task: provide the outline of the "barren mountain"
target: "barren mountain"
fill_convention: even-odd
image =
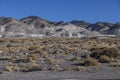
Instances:
[[[12,18],[0,17],[0,31],[1,37],[62,37],[60,36],[65,37],[94,37],[100,35],[115,35],[119,36],[120,34],[120,24],[119,22],[115,24],[106,22],[98,22],[94,24],[83,21],[73,20],[75,21],[67,22],[62,21],[58,22],[55,22],[49,21],[45,19],[41,18],[37,16],[31,16],[18,20],[14,18]]]

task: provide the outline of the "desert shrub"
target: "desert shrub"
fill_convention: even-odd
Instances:
[[[53,66],[49,68],[50,72],[51,70],[55,70],[57,69]]]
[[[53,65],[59,64],[59,61],[53,58],[50,58],[48,59],[50,64]]]
[[[6,69],[6,71],[11,72],[15,71],[13,72],[19,72],[20,70],[20,68],[16,66],[7,66]]]
[[[29,49],[28,48],[27,46],[26,46],[22,47],[19,47],[19,52],[24,52]]]
[[[32,59],[33,60],[37,60],[37,54],[28,54],[27,57]]]
[[[24,63],[31,62],[28,56],[26,59],[26,56],[25,58],[19,59],[14,60],[14,63]]]
[[[16,72],[19,72],[20,70],[20,68],[18,67],[14,67],[14,71]]]
[[[90,57],[86,57],[83,64],[85,66],[95,66],[99,65],[98,61]]]
[[[29,72],[38,71],[42,71],[42,68],[38,67],[32,67],[27,69],[21,70],[24,72]]]
[[[30,66],[25,69],[21,70],[24,72],[29,72],[38,71],[42,71],[42,68],[35,63],[32,63]]]
[[[116,58],[119,57],[120,57],[120,55],[119,50],[118,50],[115,48],[109,48],[106,47],[102,48],[92,48],[91,51],[92,53],[89,55],[92,57],[99,58],[101,54],[102,55],[105,55],[111,58],[112,57]]]
[[[70,51],[69,50],[65,50],[65,54],[68,54],[66,55],[70,54]]]
[[[54,51],[53,49],[53,54],[58,54],[59,53],[57,49],[55,49]]]
[[[42,50],[40,49],[39,53],[40,57],[48,57],[48,55],[47,51]]]
[[[92,57],[99,58],[102,52],[102,50],[98,48],[93,48],[92,47],[90,56]]]
[[[72,69],[70,68],[64,68],[63,71],[70,71]]]
[[[29,50],[39,50],[40,46],[38,45],[32,45],[34,46],[30,46]]]
[[[60,69],[59,65],[57,64],[53,66],[58,70]]]
[[[13,60],[17,60],[17,56],[12,56],[11,55],[10,60],[15,61]]]
[[[6,60],[10,60],[10,57],[6,56],[7,57],[0,57],[0,61]]]
[[[75,57],[74,57],[70,60],[72,61],[76,61],[80,59],[76,57]]]
[[[15,63],[22,63],[20,62],[25,63],[31,62],[38,59],[38,58],[37,54],[28,54],[27,56],[23,56],[23,57],[19,59],[14,59],[16,60],[13,59]]]
[[[27,62],[32,62],[33,61],[32,57],[28,57],[24,60]]]
[[[11,43],[13,43],[17,42],[17,39],[9,39],[10,44]]]
[[[12,47],[13,45],[9,43],[5,46],[8,47]]]
[[[32,62],[31,67],[37,67],[38,65],[39,64],[33,63]]]
[[[85,67],[83,66],[77,66],[77,71],[81,71],[85,70]]]
[[[110,66],[116,67],[120,67],[120,63],[114,62],[116,63],[111,63]]]
[[[54,71],[60,70],[59,64],[58,66],[57,64],[52,66],[48,69],[51,70],[56,70]]]
[[[110,62],[110,58],[109,57],[105,55],[101,55],[99,59],[100,62],[105,63],[109,63]]]
[[[0,74],[3,74],[2,70],[1,72],[0,70]]]
[[[3,43],[7,41],[3,39],[0,39],[0,43]]]
[[[9,72],[12,72],[13,70],[13,66],[6,66],[6,70]]]

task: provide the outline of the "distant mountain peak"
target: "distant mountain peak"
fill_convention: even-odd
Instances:
[[[21,19],[20,20],[20,21],[29,20],[34,21],[45,22],[49,22],[49,21],[43,18],[36,16],[28,16],[28,17]]]

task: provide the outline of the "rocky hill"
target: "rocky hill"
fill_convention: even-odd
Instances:
[[[45,19],[35,16],[30,16],[19,20],[12,18],[0,17],[0,37],[8,38],[9,36],[9,38],[14,37],[93,37],[106,35],[105,36],[107,35],[120,36],[120,22],[117,22],[116,24],[105,22],[98,22],[94,24],[86,22],[87,21],[80,21],[76,20],[69,22],[59,21],[61,22],[55,22],[49,21]]]

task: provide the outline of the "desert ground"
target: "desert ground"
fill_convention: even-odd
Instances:
[[[89,39],[71,38],[0,38],[0,80],[120,80],[120,38],[114,38],[116,37],[112,38],[93,38]]]

